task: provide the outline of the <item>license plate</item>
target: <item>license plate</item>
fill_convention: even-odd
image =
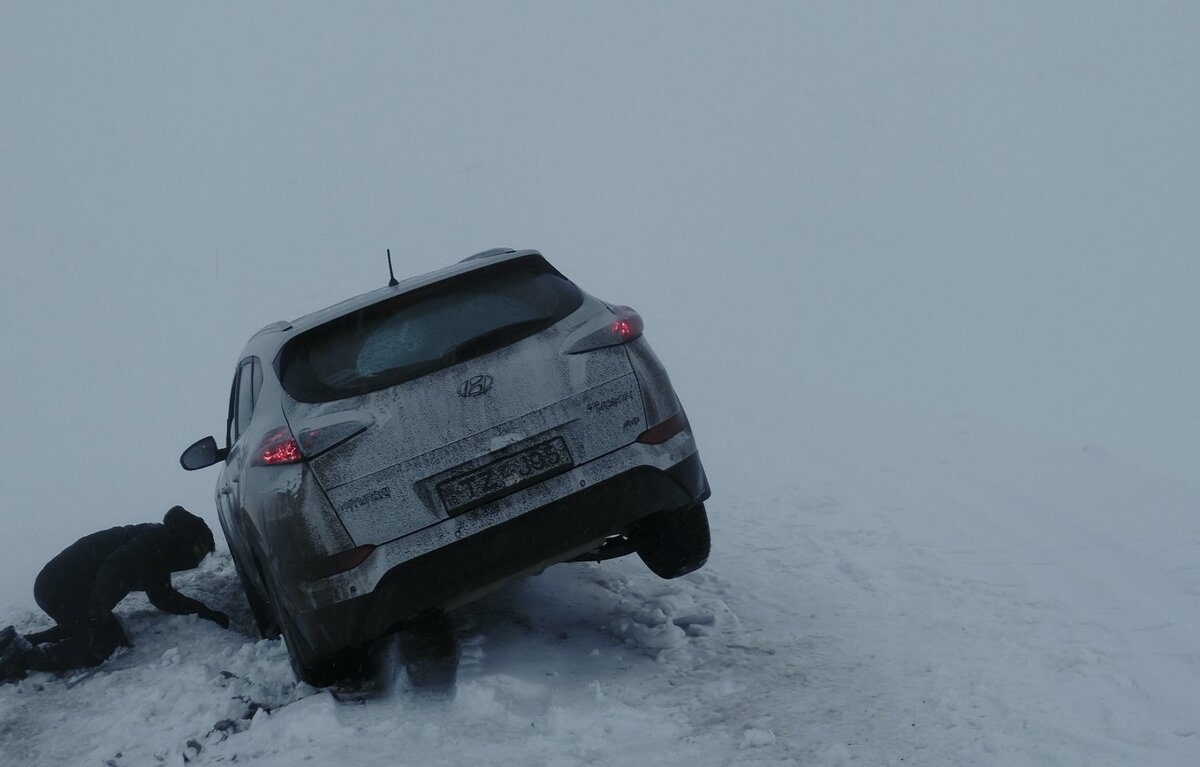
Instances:
[[[563,438],[556,437],[519,452],[439,483],[437,489],[446,510],[450,514],[460,513],[468,509],[491,501],[573,467],[573,461]]]

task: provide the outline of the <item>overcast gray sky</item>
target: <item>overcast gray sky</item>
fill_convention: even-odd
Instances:
[[[88,529],[151,518],[181,502],[212,518],[213,471],[184,475],[175,461],[191,440],[222,431],[229,381],[241,344],[257,328],[385,283],[384,247],[392,247],[401,274],[420,273],[494,245],[537,248],[592,293],[638,308],[696,423],[711,474],[759,466],[766,484],[787,468],[787,439],[804,439],[788,402],[832,397],[859,399],[885,411],[977,414],[1038,437],[1103,448],[1189,483],[1200,453],[1200,314],[1195,305],[1200,282],[1200,8],[1193,3],[427,3],[7,3],[0,7],[0,343],[4,356],[1,484],[6,493],[0,578],[22,593],[45,558]]]

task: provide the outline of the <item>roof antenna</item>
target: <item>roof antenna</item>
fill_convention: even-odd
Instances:
[[[386,252],[388,261],[389,271],[390,278],[388,283],[388,287],[394,287],[399,284],[394,275],[394,272],[392,266],[392,262],[389,248]]]

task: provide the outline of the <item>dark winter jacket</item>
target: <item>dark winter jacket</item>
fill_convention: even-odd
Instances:
[[[167,612],[177,614],[196,614],[227,626],[227,617],[174,590],[170,578],[171,573],[194,568],[215,546],[212,533],[203,520],[180,507],[173,507],[166,515],[162,524],[152,523],[115,527],[83,537],[55,557],[43,568],[35,583],[35,597],[41,607],[61,625],[108,618],[113,608],[129,593],[143,590],[153,605]]]

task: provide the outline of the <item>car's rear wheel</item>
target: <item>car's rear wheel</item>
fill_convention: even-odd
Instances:
[[[288,652],[290,664],[297,679],[316,687],[327,687],[341,680],[361,676],[366,667],[367,654],[364,648],[348,648],[329,655],[320,655],[310,647],[301,634],[294,621],[276,595],[272,593],[270,598],[274,606],[274,612]]]
[[[314,657],[286,612],[278,610],[279,621],[292,669],[297,679],[317,687],[329,686],[338,679],[330,663],[318,660]]]
[[[693,506],[661,511],[647,517],[637,524],[631,534],[638,555],[650,570],[664,579],[676,578],[699,569],[707,560],[710,549],[710,533],[706,511],[703,502]]]
[[[445,612],[433,610],[420,615],[399,631],[399,644],[401,656],[409,682],[414,688],[445,691],[454,689],[458,665],[458,646],[452,619]]]
[[[239,567],[239,572],[251,611],[262,638],[277,638],[280,634],[280,626],[275,616],[275,612],[268,600],[254,584],[250,578],[242,574]]]
[[[249,574],[247,567],[241,560],[236,548],[231,542],[231,537],[222,518],[221,525],[227,542],[230,542],[230,551],[233,562],[256,625],[262,638],[273,638],[279,636],[280,630],[270,603],[257,587]]]

